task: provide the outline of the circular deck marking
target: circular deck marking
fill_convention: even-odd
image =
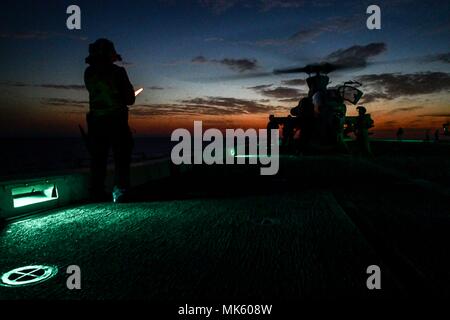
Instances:
[[[57,268],[53,266],[39,265],[32,265],[30,266],[26,266],[14,269],[7,272],[2,275],[0,285],[11,287],[16,287],[36,284],[47,280],[53,277],[57,272]]]

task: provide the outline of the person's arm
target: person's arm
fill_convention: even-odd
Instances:
[[[135,96],[134,89],[128,77],[126,70],[123,68],[120,69],[121,75],[121,88],[120,88],[122,96],[126,105],[133,105],[135,102]]]

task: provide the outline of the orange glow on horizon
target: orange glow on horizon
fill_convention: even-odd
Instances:
[[[366,106],[375,123],[375,127],[371,130],[377,134],[383,132],[393,135],[398,128],[402,127],[407,131],[425,132],[428,128],[433,131],[437,129],[442,130],[442,125],[450,120],[450,117],[445,117],[445,110],[449,107],[443,101],[423,106],[418,102],[412,103],[387,101],[382,103],[371,103]],[[202,115],[204,114],[142,116],[134,115],[131,108],[130,113],[130,126],[134,134],[138,136],[170,136],[174,129],[180,128],[193,129],[193,121],[202,120],[204,128],[217,128],[221,130],[229,128],[235,129],[240,128],[244,129],[253,128],[257,129],[266,127],[268,120],[269,113],[226,115]],[[23,106],[12,109],[2,117],[1,122],[5,124],[3,128],[9,128],[5,136],[37,136],[41,135],[52,136],[79,136],[78,124],[86,126],[85,115],[87,110],[74,109],[72,111],[51,107],[51,112],[42,113],[42,107],[30,109],[27,113],[19,112]],[[347,116],[356,116],[356,106],[347,105]],[[289,107],[286,112],[273,112],[277,116],[287,116]],[[412,106],[418,107],[411,111],[403,111]],[[444,114],[434,117],[426,114]],[[16,124],[10,127],[11,122]]]

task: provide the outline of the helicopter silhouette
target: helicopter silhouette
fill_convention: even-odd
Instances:
[[[203,79],[209,81],[224,81],[250,79],[269,77],[276,75],[303,73],[309,74],[306,80],[309,90],[306,96],[300,99],[299,104],[290,110],[290,114],[284,117],[276,117],[270,114],[268,127],[274,128],[278,125],[282,127],[282,139],[280,152],[291,153],[292,149],[317,152],[337,151],[348,153],[348,148],[343,138],[356,131],[358,116],[346,117],[347,109],[346,102],[356,105],[364,94],[359,88],[362,84],[356,81],[346,81],[340,86],[329,88],[330,80],[329,73],[351,69],[361,69],[370,63],[363,64],[352,61],[344,62],[324,62],[308,64],[304,66],[281,69],[276,69],[270,72],[259,72]],[[373,127],[373,121],[368,113],[364,115],[366,123]],[[299,138],[293,139],[298,134]]]
[[[311,64],[301,67],[274,70],[272,74],[282,74],[307,73],[309,78],[305,79],[309,89],[308,94],[299,101],[298,105],[290,110],[290,116],[273,118],[271,119],[284,127],[300,129],[299,148],[304,150],[313,149],[317,151],[330,150],[347,152],[348,149],[344,140],[344,136],[355,130],[355,126],[357,121],[357,117],[346,117],[347,107],[345,103],[346,102],[356,105],[363,95],[362,91],[357,88],[363,85],[356,81],[347,81],[342,85],[332,88],[328,88],[330,81],[328,74],[335,71],[351,68],[348,66],[324,62],[326,63]],[[366,114],[368,122],[374,124],[370,118],[370,114]],[[282,137],[286,141],[293,141],[288,137]],[[282,135],[286,135],[292,134],[289,130]],[[293,146],[285,146],[285,149],[291,149]]]

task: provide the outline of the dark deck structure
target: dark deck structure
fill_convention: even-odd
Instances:
[[[256,166],[200,166],[179,176],[155,181],[135,190],[133,202],[125,204],[100,203],[69,206],[14,221],[3,228],[0,235],[0,270],[4,272],[24,265],[41,264],[55,265],[60,270],[56,276],[40,284],[16,288],[0,287],[0,299],[147,299],[155,301],[222,301],[244,299],[275,300],[364,298],[373,299],[420,297],[450,297],[450,224],[448,186],[437,178],[427,180],[422,176],[412,176],[408,170],[399,170],[394,162],[381,156],[370,160],[345,156],[282,156],[279,175],[271,177],[261,177]],[[82,290],[68,290],[66,286],[66,267],[77,264],[81,268]],[[379,265],[382,273],[381,290],[368,290],[366,268],[371,265]]]

